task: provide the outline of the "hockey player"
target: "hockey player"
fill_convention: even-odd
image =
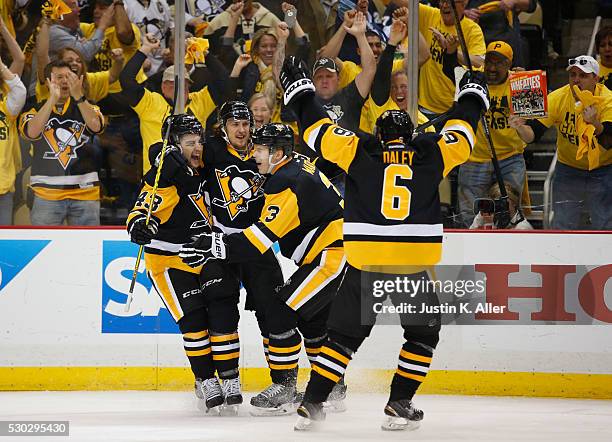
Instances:
[[[264,203],[263,188],[264,177],[260,175],[253,154],[251,134],[254,129],[254,117],[244,102],[230,101],[223,104],[219,110],[217,134],[206,138],[204,154],[204,167],[207,191],[210,197],[211,208],[215,229],[227,234],[239,232],[255,223],[258,219]],[[263,339],[264,349],[267,359],[268,333],[265,317],[265,309],[274,295],[275,289],[283,284],[283,275],[277,259],[273,251],[269,250],[251,260],[231,265],[232,271],[245,287],[247,293],[246,310],[254,310]],[[230,342],[238,347],[240,343],[232,337],[237,335],[237,318],[236,328],[225,336],[219,336],[217,341],[213,341],[213,358],[217,346],[220,352]],[[240,394],[240,385],[229,385],[227,394],[236,395]],[[233,297],[237,304],[239,297],[239,291],[226,293],[226,297]],[[221,353],[219,357],[227,357]]]
[[[219,308],[215,308],[207,298],[220,298],[219,294],[238,290],[237,284],[226,266],[219,262],[211,263],[204,269],[200,266],[193,268],[184,264],[177,255],[183,243],[191,242],[194,236],[211,232],[211,217],[209,208],[205,202],[200,171],[202,155],[202,126],[193,115],[182,114],[168,117],[164,123],[162,133],[166,133],[170,119],[172,126],[156,194],[152,201],[152,191],[158,166],[150,169],[144,177],[142,190],[127,220],[127,228],[133,242],[145,246],[145,263],[148,276],[183,334],[183,345],[196,380],[195,391],[200,407],[219,412],[225,398],[219,381],[215,374],[215,369],[223,374],[223,367],[213,362],[211,344],[214,340],[213,330],[229,319],[216,313]],[[147,210],[153,205],[148,225],[146,224]],[[237,309],[233,316],[238,317]]]
[[[224,258],[231,262],[241,262],[256,259],[269,250],[274,242],[278,241],[281,253],[295,262],[300,267],[269,302],[266,313],[269,336],[269,364],[273,384],[251,399],[255,415],[279,415],[295,411],[296,386],[299,355],[302,341],[298,329],[304,337],[304,343],[309,359],[314,360],[327,336],[326,324],[330,304],[337,290],[346,262],[342,245],[342,199],[330,182],[307,158],[294,156],[294,132],[288,125],[271,123],[258,128],[253,134],[254,156],[260,174],[266,176],[264,187],[265,201],[258,221],[240,233],[224,235],[223,242],[214,243],[209,235],[204,235],[193,243],[184,246],[179,255],[188,265],[200,265],[211,257]],[[339,384],[332,399],[335,405],[344,398],[346,386]]]
[[[331,309],[328,324],[328,338],[314,363],[304,399],[298,410],[299,417],[295,430],[306,430],[325,417],[322,404],[345,370],[353,355],[371,331],[376,315],[368,303],[372,301],[371,289],[362,281],[385,279],[389,274],[406,273],[409,278],[426,279],[426,272],[415,273],[414,266],[434,265],[440,259],[443,233],[438,191],[438,184],[451,170],[469,157],[479,116],[489,106],[486,84],[481,74],[468,74],[461,80],[457,109],[439,134],[422,134],[413,139],[413,125],[407,113],[395,110],[384,112],[377,121],[377,139],[355,134],[334,124],[314,99],[314,88],[304,65],[290,56],[285,62],[281,75],[285,103],[293,108],[304,130],[304,140],[323,157],[335,163],[347,173],[343,234],[348,267]],[[382,428],[388,430],[414,428],[423,417],[423,412],[412,405],[412,397],[425,378],[439,337],[440,315],[433,315],[419,325],[402,319],[405,340],[400,353],[398,367],[393,379]],[[417,293],[428,302],[437,302],[436,294]],[[362,320],[362,312],[368,313],[367,321]],[[402,270],[396,266],[409,266]]]

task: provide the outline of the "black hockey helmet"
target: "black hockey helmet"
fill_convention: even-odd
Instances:
[[[242,120],[248,120],[251,128],[251,132],[254,130],[255,124],[253,115],[246,103],[239,101],[228,101],[221,106],[218,113],[218,123],[224,131],[226,123],[229,119]]]
[[[376,133],[379,140],[384,144],[401,138],[406,145],[411,141],[414,127],[409,115],[404,110],[387,110],[379,116],[376,122]]]
[[[162,126],[162,138],[165,137],[168,130],[168,126],[171,122],[170,134],[169,139],[169,143],[178,146],[180,143],[180,138],[186,134],[195,134],[203,136],[203,128],[200,122],[195,116],[188,114],[179,114],[175,115],[171,115],[166,118]]]
[[[255,130],[252,136],[252,140],[254,144],[264,145],[270,148],[270,153],[273,153],[277,149],[282,149],[285,156],[292,154],[294,147],[294,133],[291,127],[285,124],[277,123],[268,123]]]

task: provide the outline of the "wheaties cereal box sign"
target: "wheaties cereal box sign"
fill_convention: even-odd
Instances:
[[[525,118],[539,118],[547,116],[548,107],[547,100],[547,85],[546,72],[541,70],[511,72],[509,78],[510,84],[511,104],[510,108],[512,114]]]

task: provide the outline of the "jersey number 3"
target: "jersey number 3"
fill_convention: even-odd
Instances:
[[[403,220],[408,217],[410,213],[411,197],[411,191],[403,185],[397,183],[398,179],[411,180],[413,176],[413,171],[408,165],[402,164],[391,164],[386,167],[384,171],[384,175],[381,206],[381,213],[385,218],[393,220]]]

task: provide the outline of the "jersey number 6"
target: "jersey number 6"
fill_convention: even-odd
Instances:
[[[385,218],[393,220],[403,220],[408,217],[410,213],[411,195],[411,191],[403,185],[397,183],[398,179],[411,180],[413,176],[413,171],[408,165],[402,164],[391,164],[386,167],[384,173],[383,189],[381,203],[381,213]]]

